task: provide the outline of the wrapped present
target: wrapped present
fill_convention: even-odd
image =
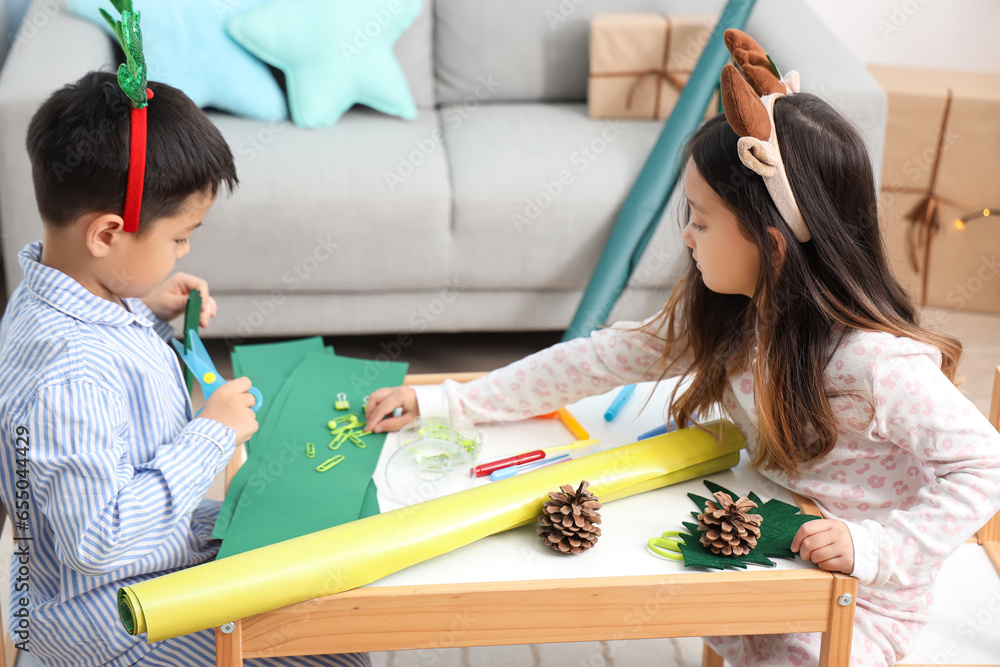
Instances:
[[[656,14],[598,14],[592,18],[590,48],[590,73],[588,89],[588,110],[591,118],[633,118],[662,120],[669,116],[715,25],[717,16],[680,16],[672,17]],[[710,105],[711,114],[717,111]]]
[[[889,103],[880,203],[880,223],[894,272],[916,301],[923,305],[1000,313],[1000,122],[1000,75],[872,66],[872,73],[887,92]]]

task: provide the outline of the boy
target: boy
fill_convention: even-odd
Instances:
[[[29,610],[11,631],[42,665],[214,665],[214,635],[210,630],[151,645],[121,629],[116,606],[117,588],[212,559],[219,546],[209,538],[219,504],[201,501],[216,474],[223,469],[238,443],[247,440],[257,429],[247,377],[218,388],[195,420],[177,359],[167,342],[174,332],[167,322],[183,312],[189,291],[199,288],[204,296],[201,325],[206,326],[217,309],[204,281],[182,273],[167,279],[223,184],[231,191],[238,182],[231,151],[216,127],[179,89],[150,82],[145,182],[138,231],[124,232],[122,215],[129,164],[130,103],[112,74],[94,72],[54,93],[35,113],[26,136],[36,196],[44,227],[44,241],[28,245],[18,256],[25,278],[12,295],[0,327],[0,497],[14,517],[17,545],[28,545],[29,555],[13,563],[11,611]],[[367,654],[247,661],[247,665],[369,665]]]

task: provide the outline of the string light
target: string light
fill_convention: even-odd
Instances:
[[[975,211],[955,220],[954,225],[957,230],[964,230],[970,222],[980,219],[990,217],[992,213],[991,208],[985,208],[980,211]]]

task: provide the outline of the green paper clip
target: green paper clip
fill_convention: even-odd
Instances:
[[[330,450],[334,450],[338,449],[346,440],[349,434],[345,433],[341,433],[336,435],[331,441],[328,446]]]
[[[348,424],[332,430],[330,431],[331,435],[336,436],[347,433],[349,434],[353,430],[358,427],[353,424]]]
[[[345,422],[357,421],[358,417],[354,413],[342,416],[341,416],[327,422],[327,427],[332,430],[337,428]]]
[[[306,445],[306,458],[315,458],[315,444],[309,441]]]
[[[346,410],[350,409],[350,404],[347,397],[346,393],[341,392],[336,395],[336,400],[333,407],[337,410]]]
[[[328,459],[315,468],[317,472],[324,472],[332,468],[340,463],[345,460],[345,456],[343,454],[339,454],[335,456]]]
[[[680,548],[680,543],[674,540],[665,539],[671,537],[682,537],[681,533],[677,531],[668,531],[663,533],[661,537],[654,537],[649,539],[647,543],[648,548],[656,554],[665,558],[677,561],[685,561]]]
[[[348,437],[357,447],[362,449],[366,448],[366,444],[359,438],[355,434],[350,434]]]

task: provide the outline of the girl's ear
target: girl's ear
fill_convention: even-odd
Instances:
[[[776,227],[769,227],[767,231],[771,236],[774,242],[775,246],[773,253],[772,260],[776,266],[780,267],[784,262],[787,250],[787,245],[784,237]]]

